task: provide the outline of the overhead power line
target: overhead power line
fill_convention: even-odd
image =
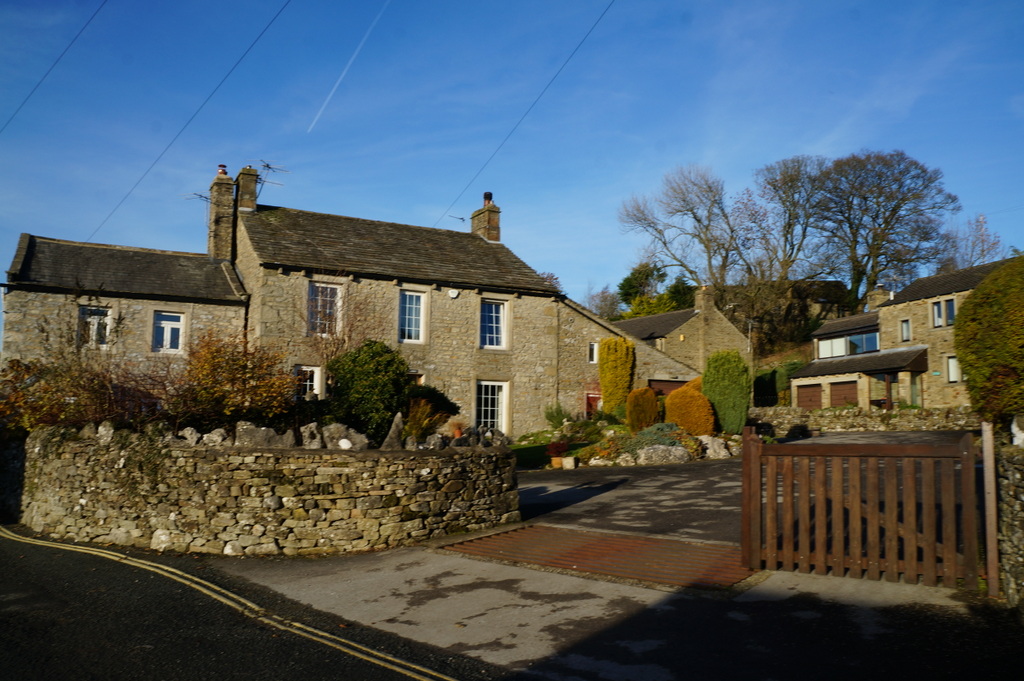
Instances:
[[[18,114],[71,48],[103,8],[108,0],[103,0],[100,5],[72,39],[61,53],[15,110],[0,129],[0,136],[4,132]]]
[[[245,50],[223,77],[159,154],[128,191],[85,241],[89,242],[127,200],[179,138],[245,58],[288,6],[292,0],[286,0],[282,6]]]
[[[435,228],[440,222],[452,209],[500,151],[537,104],[579,50],[614,4],[616,0],[611,0],[596,20],[534,100],[491,154],[466,185],[433,225]]]

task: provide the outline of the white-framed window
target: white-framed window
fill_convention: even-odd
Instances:
[[[932,303],[933,327],[952,326],[955,321],[956,308],[955,299],[952,298],[941,301],[936,301]]]
[[[484,428],[495,428],[507,433],[507,416],[508,384],[504,382],[488,381],[478,381],[477,385],[476,406],[476,426]]]
[[[821,359],[846,355],[846,338],[823,339],[818,340],[818,358]]]
[[[308,292],[307,317],[307,334],[311,336],[327,336],[334,335],[338,329],[340,305],[340,287],[333,285],[314,282],[310,282]]]
[[[947,356],[946,360],[947,378],[949,383],[957,383],[963,380],[957,356]]]
[[[297,397],[304,398],[311,394],[319,397],[324,394],[324,388],[322,368],[318,366],[296,365],[294,368],[294,372],[297,377]]]
[[[110,310],[102,307],[80,306],[78,322],[78,345],[103,348],[107,347],[109,330]]]
[[[169,353],[181,353],[183,346],[184,314],[175,312],[157,311],[154,314],[152,352]]]
[[[900,339],[902,342],[906,342],[910,341],[912,337],[911,328],[911,319],[905,319],[900,321]]]
[[[599,342],[590,342],[588,345],[588,363],[593,364],[598,363],[599,357]]]
[[[399,304],[399,342],[412,342],[419,343],[424,341],[424,337],[425,293],[416,291],[401,290]]]
[[[504,348],[506,343],[507,325],[506,302],[501,300],[485,299],[481,301],[480,336],[480,347],[485,348]]]

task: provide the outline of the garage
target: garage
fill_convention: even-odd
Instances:
[[[822,388],[821,384],[814,384],[812,385],[801,385],[797,386],[797,406],[801,408],[810,410],[815,409],[820,409],[822,406]]]
[[[858,398],[857,381],[845,381],[830,384],[830,407],[843,407],[851,405],[855,406],[858,405]]]

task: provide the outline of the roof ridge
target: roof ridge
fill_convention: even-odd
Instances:
[[[50,243],[89,248],[98,248],[150,253],[180,256],[188,256],[206,258],[211,257],[205,253],[188,252],[178,251],[112,244],[104,244],[69,240],[30,234],[29,237],[33,239]]]

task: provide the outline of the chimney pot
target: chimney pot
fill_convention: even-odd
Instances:
[[[493,201],[493,197],[492,192],[484,192],[483,197],[483,202],[485,206],[492,205]]]

